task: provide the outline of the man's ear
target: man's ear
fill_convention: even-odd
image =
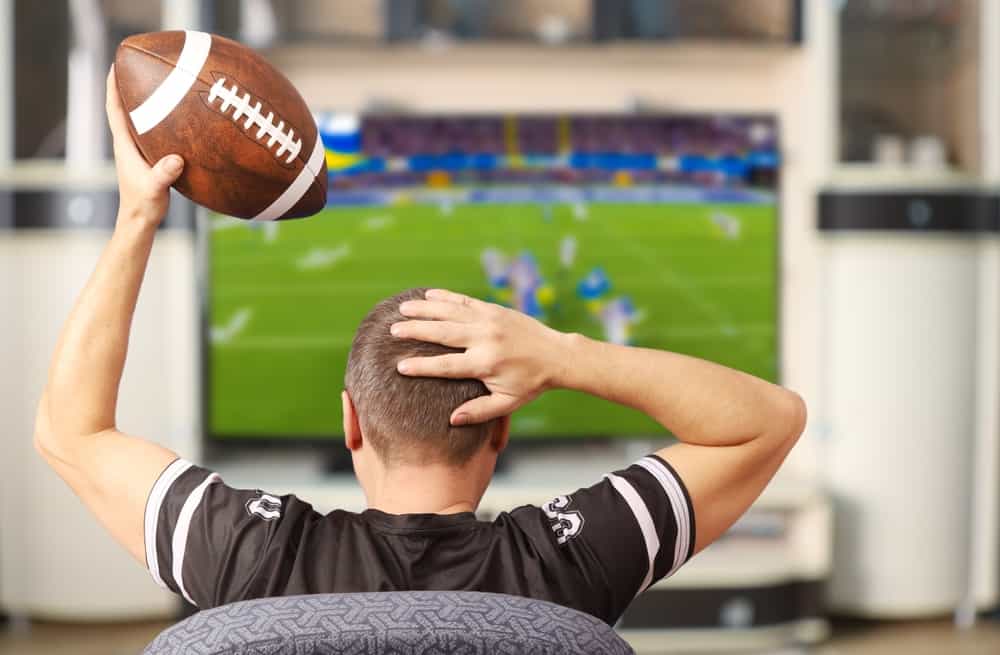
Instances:
[[[346,390],[342,390],[341,394],[343,415],[343,427],[345,438],[345,444],[348,449],[352,451],[356,451],[362,447],[363,440],[358,417],[355,407],[351,398]]]
[[[498,418],[494,427],[493,434],[490,442],[493,449],[498,453],[502,452],[507,446],[509,442],[510,419],[510,415],[506,415]]]

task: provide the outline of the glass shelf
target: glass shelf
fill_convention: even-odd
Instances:
[[[839,161],[847,163],[864,163],[898,169],[915,166],[921,170],[915,174],[920,178],[935,170],[946,176],[950,168],[973,174],[979,172],[978,104],[979,2],[972,0],[842,0],[838,17],[839,37],[839,110],[840,130]]]

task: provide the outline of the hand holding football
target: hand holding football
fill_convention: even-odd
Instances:
[[[178,153],[185,161],[184,171],[173,187],[195,202],[223,214],[252,220],[274,220],[310,216],[325,206],[327,173],[324,150],[312,114],[292,84],[257,53],[229,39],[197,31],[169,31],[132,35],[119,44],[115,58],[115,77],[124,106],[129,115],[129,128],[141,153],[151,165],[167,154]]]

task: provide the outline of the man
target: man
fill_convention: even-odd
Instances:
[[[640,591],[672,572],[723,533],[750,505],[774,474],[804,427],[805,409],[797,395],[742,373],[676,354],[618,346],[558,332],[518,312],[443,290],[413,291],[380,303],[360,326],[350,356],[343,395],[345,440],[370,509],[359,514],[337,511],[323,517],[298,498],[229,488],[216,474],[193,465],[164,448],[116,430],[115,408],[132,316],[154,235],[167,207],[169,189],[183,163],[171,156],[149,168],[131,141],[113,78],[109,76],[108,103],[121,195],[118,219],[112,238],[63,328],[39,408],[35,441],[40,452],[119,542],[149,569],[154,580],[203,608],[252,597],[298,593],[411,589],[470,589],[531,596],[575,607],[613,624]],[[678,436],[680,442],[594,484],[536,507],[522,506],[485,523],[473,516],[507,440],[510,414],[542,393],[557,386],[589,393],[649,414]]]

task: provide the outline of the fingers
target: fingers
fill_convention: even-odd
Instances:
[[[411,339],[439,344],[454,347],[465,347],[471,342],[471,334],[467,324],[438,320],[426,321],[412,320],[393,324],[390,329],[391,334],[400,338]]]
[[[110,127],[114,136],[124,132],[128,133],[127,120],[128,120],[118,90],[114,67],[113,64],[108,73],[106,80],[106,110]]]
[[[180,175],[183,170],[184,162],[180,156],[174,154],[165,157],[158,161],[151,171],[151,181],[154,187],[151,191],[155,194],[165,191]]]
[[[408,318],[458,322],[466,323],[471,321],[475,314],[469,306],[448,301],[426,300],[410,300],[400,304],[399,311]]]
[[[109,125],[113,139],[113,145],[116,161],[129,166],[148,166],[144,158],[137,148],[129,132],[128,123],[129,119],[119,94],[113,65],[107,75],[106,90],[106,109]]]
[[[477,378],[475,368],[469,356],[464,353],[455,353],[428,357],[417,357],[401,360],[397,365],[398,372],[404,375],[412,377],[433,377],[457,379]]]
[[[462,305],[475,309],[479,309],[489,304],[481,300],[462,294],[443,289],[429,289],[425,294],[425,298],[428,300],[448,302],[453,304]]]
[[[481,423],[510,414],[519,407],[516,400],[513,396],[494,393],[489,395],[478,397],[463,404],[454,411],[450,419],[451,424],[457,426]]]

